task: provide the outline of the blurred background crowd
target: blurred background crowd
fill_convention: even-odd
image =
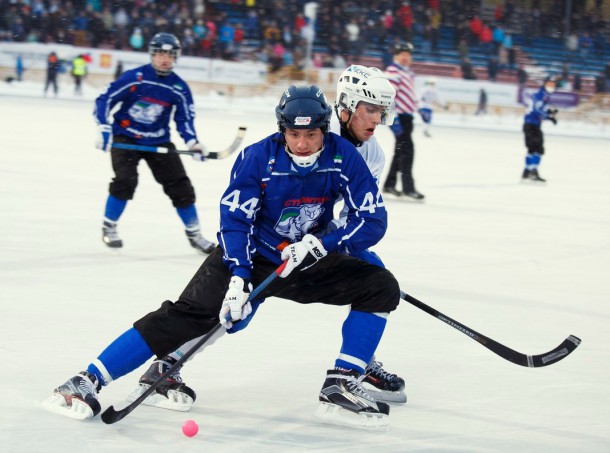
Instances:
[[[361,63],[383,67],[392,59],[389,51],[396,41],[409,41],[415,44],[414,62],[436,65],[435,72],[469,79],[480,78],[526,84],[528,78],[527,67],[540,66],[546,73],[560,76],[560,86],[573,91],[583,90],[583,79],[589,79],[594,92],[610,92],[609,6],[601,0],[486,0],[420,0],[408,1],[386,0],[353,1],[345,0],[320,0],[315,3],[299,0],[0,0],[0,41],[72,44],[76,46],[140,51],[145,52],[150,38],[159,31],[173,32],[182,42],[183,54],[229,60],[255,60],[267,63],[272,73],[285,68],[300,70],[308,66],[344,68],[348,63]]]

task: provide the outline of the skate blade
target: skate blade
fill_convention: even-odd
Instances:
[[[73,397],[70,406],[62,395],[53,395],[41,403],[42,407],[50,412],[77,420],[85,420],[93,417],[94,415],[92,409],[87,404]]]
[[[407,402],[407,398],[406,394],[402,391],[395,391],[395,392],[379,390],[371,386],[365,384],[362,386],[366,388],[367,393],[375,399],[375,401],[398,404],[404,404]]]
[[[522,179],[521,180],[521,184],[534,185],[545,185],[546,183],[546,181],[539,181],[526,178]]]
[[[182,412],[187,412],[192,408],[194,401],[192,398],[184,393],[169,389],[167,398],[159,393],[155,393],[146,398],[141,404],[148,406],[155,407]],[[133,402],[143,394],[149,387],[149,385],[144,384],[140,384],[127,398],[127,402]]]
[[[118,256],[122,255],[123,249],[122,247],[110,247],[106,245],[104,245],[104,249],[107,254],[113,256]]]
[[[387,432],[389,429],[389,417],[384,414],[356,413],[345,409],[338,405],[321,402],[313,415],[318,418],[320,422],[340,426]]]

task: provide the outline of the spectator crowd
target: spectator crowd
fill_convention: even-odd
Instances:
[[[465,77],[471,77],[469,53],[475,49],[488,55],[488,72],[490,81],[505,68],[517,70],[516,51],[512,40],[516,34],[522,36],[526,43],[539,36],[565,37],[565,47],[577,57],[584,58],[600,54],[605,46],[606,23],[602,16],[602,0],[595,1],[592,8],[586,9],[587,2],[571,2],[572,10],[567,21],[564,1],[545,2],[533,0],[526,9],[521,2],[510,0],[496,2],[491,15],[480,10],[483,3],[479,0],[370,0],[366,2],[351,0],[318,0],[315,24],[311,24],[311,15],[305,14],[308,0],[0,0],[0,41],[62,43],[85,47],[146,51],[150,38],[159,31],[171,32],[179,37],[183,47],[183,54],[232,60],[255,59],[269,64],[271,72],[289,64],[301,69],[306,63],[308,39],[315,35],[314,45],[326,58],[315,63],[322,66],[342,67],[370,52],[383,53],[399,41],[418,42],[416,52],[433,60],[441,39],[441,26],[453,29],[454,45],[460,56]],[[387,52],[385,64],[392,58]]]

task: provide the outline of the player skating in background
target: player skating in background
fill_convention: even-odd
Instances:
[[[557,115],[557,110],[549,106],[550,95],[555,91],[556,85],[556,80],[552,77],[547,77],[538,91],[530,97],[526,99],[527,110],[524,119],[523,129],[527,151],[525,162],[525,168],[522,175],[522,180],[543,183],[547,181],[539,175],[538,169],[541,159],[545,152],[544,145],[544,138],[541,126],[543,120],[548,120],[557,125],[556,113]]]
[[[373,176],[379,181],[384,169],[385,157],[383,151],[373,134],[378,124],[391,124],[394,115],[393,108],[395,92],[384,73],[376,68],[369,68],[358,65],[352,65],[343,72],[338,80],[335,113],[330,122],[330,130],[351,142],[363,157]],[[370,394],[378,401],[401,403],[406,402],[405,383],[403,379],[383,369],[382,364],[373,357],[366,368],[363,383],[368,384]],[[157,387],[156,392],[144,400],[143,404],[180,411],[189,411],[196,397],[195,391],[183,382],[179,368],[170,377]],[[195,338],[167,356],[154,361],[140,379],[138,387],[129,395],[128,400],[132,402],[148,389],[164,373],[199,340]],[[384,267],[380,258],[368,249],[351,253],[351,255],[376,265]],[[232,333],[242,330],[247,326],[263,300],[252,301],[253,312],[244,320],[238,322],[227,332]],[[329,223],[330,232],[346,225],[349,212],[348,206],[344,206],[338,218]],[[224,334],[225,330],[221,330],[196,353],[200,352]]]
[[[402,196],[409,200],[421,202],[425,196],[416,190],[412,172],[415,150],[412,136],[414,115],[417,108],[417,98],[415,89],[414,74],[410,67],[412,60],[413,45],[409,43],[400,43],[394,46],[393,62],[385,70],[392,85],[396,91],[395,105],[397,116],[391,127],[396,139],[394,153],[386,179],[383,186],[383,192],[398,196]],[[399,172],[401,176],[402,192],[396,189]]]
[[[285,260],[286,264],[279,278],[262,291],[261,297],[274,296],[303,304],[320,303],[351,307],[342,328],[343,342],[333,368],[327,371],[319,396],[320,404],[315,414],[327,422],[368,427],[384,427],[388,424],[389,405],[374,400],[362,386],[361,378],[381,339],[389,313],[397,307],[401,295],[397,281],[389,271],[348,255],[371,247],[384,236],[387,226],[387,214],[376,182],[357,150],[347,140],[328,132],[332,109],[326,102],[321,90],[317,86],[290,87],[282,96],[275,112],[280,131],[243,150],[231,170],[231,180],[220,202],[220,246],[213,251],[193,277],[176,302],[165,301],[159,309],[146,315],[108,346],[86,369],[55,389],[45,406],[54,412],[77,419],[93,418],[101,409],[97,394],[102,387],[136,369],[152,356],[163,357],[183,344],[208,332],[220,322],[227,328],[250,313],[251,307],[248,297],[253,285],[257,286]],[[340,195],[348,207],[347,223],[331,232],[328,227],[333,218],[333,206]],[[282,251],[277,248],[286,243]]]
[[[113,148],[112,142],[166,147],[175,150],[175,146],[170,140],[170,122],[172,115],[177,129],[196,161],[204,161],[207,151],[198,141],[194,125],[195,111],[191,92],[187,84],[173,72],[173,67],[181,53],[180,41],[170,33],[157,33],[148,45],[152,63],[124,72],[116,81],[111,83],[106,91],[96,99],[94,114],[102,137],[97,147],[105,151],[110,151],[114,176],[109,186],[109,193],[106,204],[102,230],[103,241],[109,248],[121,248],[123,243],[118,234],[117,223],[129,200],[133,199],[138,182],[138,165],[141,159],[147,163],[156,181],[163,186],[164,193],[170,198],[185,227],[186,235],[191,246],[203,253],[210,253],[217,244],[202,237],[195,201],[195,191],[178,154],[159,154]],[[110,117],[111,111],[119,105],[111,121]]]
[[[434,108],[437,106],[447,110],[447,105],[442,98],[436,86],[436,78],[429,78],[425,80],[424,88],[419,99],[419,109],[418,111],[424,123],[424,130],[423,132],[426,137],[431,137],[430,129],[431,129]]]

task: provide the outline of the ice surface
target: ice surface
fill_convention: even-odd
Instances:
[[[571,125],[547,126],[547,150],[540,171],[550,181],[545,187],[519,184],[525,150],[518,120],[487,130],[473,128],[500,120],[440,116],[432,139],[415,130],[417,188],[427,196],[421,205],[387,200],[391,223],[385,239],[375,248],[407,292],[474,329],[523,353],[536,354],[552,349],[571,333],[583,338],[583,343],[569,358],[549,367],[529,370],[504,361],[464,335],[405,302],[391,316],[377,356],[391,370],[406,378],[409,403],[391,408],[391,431],[380,433],[321,425],[312,418],[321,384],[338,351],[345,308],[299,305],[283,300],[269,298],[246,331],[223,338],[187,365],[182,375],[199,396],[189,415],[141,406],[116,425],[104,425],[99,418],[81,423],[43,411],[39,404],[58,385],[83,368],[136,319],[178,295],[203,260],[189,246],[176,213],[144,164],[140,168],[140,184],[121,221],[120,232],[126,247],[117,255],[106,250],[101,240],[101,219],[111,172],[109,156],[93,148],[96,137],[91,101],[75,100],[68,93],[60,99],[42,99],[39,84],[35,90],[0,88],[0,213],[0,272],[2,307],[0,428],[1,451],[12,452],[306,452],[604,452],[610,449],[609,409],[610,345],[608,301],[610,258],[610,149],[608,137],[589,138],[561,135],[558,130],[578,129]],[[201,100],[197,126],[201,140],[214,150],[230,143],[238,126],[248,125],[248,144],[275,131],[273,104],[265,100],[231,101],[208,97]],[[218,226],[218,204],[233,159],[199,163],[183,159],[195,187],[205,236],[213,237]],[[144,366],[101,391],[101,404],[122,407]],[[198,436],[186,439],[180,429],[186,418],[193,418],[201,425]],[[379,128],[378,137],[390,157],[393,140],[387,128]]]

